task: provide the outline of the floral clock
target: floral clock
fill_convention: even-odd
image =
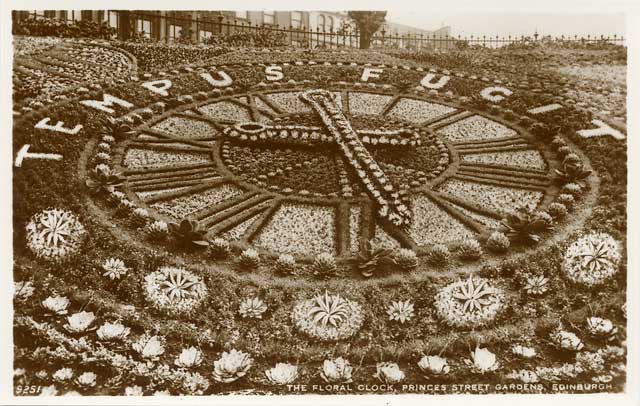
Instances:
[[[390,85],[363,89],[362,83],[318,86],[294,84],[291,88],[262,84],[245,92],[198,94],[200,100],[189,99],[134,127],[134,135],[114,144],[113,170],[125,177],[123,190],[131,201],[147,210],[154,218],[167,223],[191,219],[209,236],[252,245],[268,253],[311,257],[323,253],[346,258],[357,255],[363,241],[371,240],[382,246],[411,248],[421,255],[435,244],[456,245],[467,240],[486,240],[508,214],[523,208],[542,212],[562,193],[554,179],[555,169],[562,169],[562,158],[548,141],[535,136],[520,124],[474,109],[467,100],[438,97],[422,92],[402,92]],[[161,91],[166,82],[154,82],[154,91]]]

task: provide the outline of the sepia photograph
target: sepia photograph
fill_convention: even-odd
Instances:
[[[629,374],[632,296],[630,227],[627,128],[628,58],[635,50],[625,11],[608,11],[603,2],[585,11],[483,12],[411,10],[408,3],[362,9],[362,3],[310,8],[304,4],[201,2],[190,8],[175,2],[130,2],[124,7],[105,1],[25,4],[16,1],[3,9],[3,125],[7,153],[5,217],[6,337],[7,404],[101,396],[93,404],[108,404],[130,396],[151,398],[200,396],[206,403],[236,399],[280,403],[277,398],[345,402],[344,395],[375,395],[404,405],[403,395],[422,395],[421,405],[451,395],[522,395],[580,395],[627,396],[638,391],[638,381]]]

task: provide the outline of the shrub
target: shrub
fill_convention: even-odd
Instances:
[[[295,259],[292,255],[288,254],[281,254],[277,259],[274,265],[277,273],[284,275],[289,275],[295,272],[296,264],[297,266]]]
[[[451,254],[447,246],[443,244],[437,244],[432,247],[427,256],[428,262],[434,265],[445,265],[450,258]]]
[[[416,254],[413,250],[409,249],[401,248],[394,254],[394,258],[395,262],[402,270],[407,271],[411,270],[416,268],[418,264],[418,259]]]
[[[489,237],[486,242],[486,245],[489,250],[496,253],[503,253],[507,252],[510,246],[510,241],[508,237],[504,234],[498,231],[494,231]]]
[[[554,220],[558,221],[564,218],[565,218],[568,213],[568,209],[567,208],[564,204],[557,202],[555,202],[550,204],[547,210],[549,214],[553,217]]]
[[[241,253],[238,259],[238,266],[247,270],[252,270],[258,267],[260,263],[260,258],[259,254],[256,250],[252,248],[248,248]]]
[[[311,266],[312,271],[315,276],[321,279],[327,279],[336,275],[337,271],[337,265],[334,256],[328,253],[322,253],[316,256]]]
[[[220,238],[216,238],[209,242],[209,251],[211,256],[216,259],[220,259],[228,257],[230,253],[230,246],[229,242],[224,239]]]
[[[465,260],[476,260],[482,257],[483,253],[482,249],[478,241],[474,239],[469,238],[462,241],[462,242],[458,248],[458,255],[460,259]]]

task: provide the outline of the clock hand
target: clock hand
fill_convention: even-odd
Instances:
[[[233,126],[225,127],[222,132],[231,138],[235,138],[245,141],[253,141],[266,140],[284,143],[308,143],[312,142],[321,143],[335,143],[335,139],[331,134],[327,134],[323,128],[312,126],[286,125],[266,125],[254,122],[243,122]],[[375,144],[395,146],[409,146],[421,145],[420,134],[414,130],[404,129],[384,130],[364,129],[356,131],[361,141],[365,144]]]
[[[337,104],[333,93],[320,89],[313,89],[300,94],[301,99],[310,104],[320,117],[330,134],[338,145],[343,156],[356,172],[366,190],[379,206],[378,212],[380,216],[387,219],[397,226],[407,225],[410,220],[410,211],[400,199],[399,195],[373,157],[365,147],[348,120]]]

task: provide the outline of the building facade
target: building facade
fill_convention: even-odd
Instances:
[[[116,29],[118,39],[128,39],[134,37],[147,38],[151,40],[171,42],[181,39],[188,39],[194,42],[202,42],[215,35],[222,34],[226,35],[244,32],[256,27],[263,26],[274,29],[286,30],[289,42],[293,46],[357,46],[357,42],[350,38],[356,34],[355,25],[346,11],[302,11],[290,10],[230,11],[226,10],[218,11],[118,10],[34,10],[30,11],[13,11],[13,21],[31,17],[40,17],[55,18],[71,22],[85,20],[107,24]],[[434,37],[443,38],[450,35],[450,27],[444,27],[434,32],[391,22],[386,22],[376,34],[373,46],[421,47],[417,40]]]

